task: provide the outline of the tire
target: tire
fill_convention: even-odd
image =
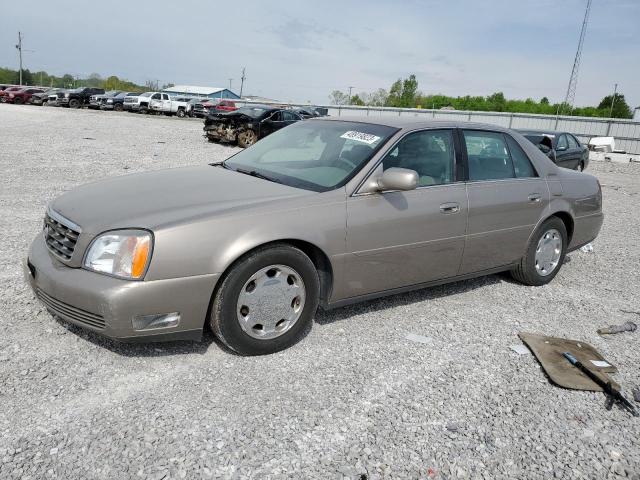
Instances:
[[[311,260],[300,249],[284,244],[277,244],[255,250],[239,260],[225,276],[214,294],[209,324],[216,337],[229,348],[242,355],[259,355],[270,354],[287,348],[297,343],[310,327],[318,305],[320,287],[318,274]]]
[[[69,102],[69,108],[73,108],[75,109],[80,108],[80,104],[79,100],[75,99],[71,99]]]
[[[123,110],[123,105],[121,104],[115,104],[114,107],[114,111],[115,111],[119,112]]]
[[[186,114],[185,113],[184,109],[178,109],[177,113],[176,111],[176,116],[179,118],[184,118]]]
[[[512,277],[520,283],[531,286],[542,286],[552,281],[561,268],[565,258],[568,240],[566,228],[563,221],[557,217],[551,217],[542,223],[534,233],[527,248],[525,255],[511,272]],[[545,247],[538,253],[539,247]]]
[[[579,172],[583,172],[585,170],[585,166],[584,161],[580,161],[580,162],[576,168]]]
[[[148,109],[147,107],[143,105],[144,106],[140,106],[139,111],[140,114],[146,114],[148,113]]]
[[[14,104],[19,105],[24,103],[22,99],[18,97],[14,99]]]
[[[238,146],[243,147],[241,148],[246,148],[254,144],[258,140],[257,135],[254,131],[250,129],[246,129],[238,134],[237,137]]]

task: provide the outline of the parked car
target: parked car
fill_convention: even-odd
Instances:
[[[567,132],[538,130],[517,130],[536,146],[555,163],[561,167],[582,171],[586,169],[589,163],[589,154],[588,147],[584,145],[573,135]]]
[[[183,118],[188,114],[190,107],[188,101],[189,99],[173,97],[173,98],[166,93],[160,93],[157,99],[152,97],[149,105],[150,109],[158,113],[162,113],[169,116],[174,115],[178,116],[179,118]]]
[[[31,97],[29,103],[32,105],[42,106],[47,104],[50,96],[54,95],[63,89],[57,88],[52,88],[40,93],[34,93]]]
[[[209,99],[203,100],[205,101],[198,102],[194,104],[193,109],[192,116],[202,118],[206,117],[209,113],[214,112],[225,112],[234,111],[238,109],[234,101],[229,100]]]
[[[83,87],[66,91],[62,97],[58,96],[58,105],[60,106],[72,108],[81,108],[88,105],[92,95],[101,95],[105,93],[104,89],[91,87]]]
[[[255,105],[242,107],[232,112],[220,112],[210,111],[204,123],[205,136],[212,142],[236,142],[241,147],[247,147],[252,145],[260,139],[282,128],[292,124],[303,119],[299,115],[289,110],[266,106]]]
[[[22,86],[7,86],[4,90],[0,90],[0,101],[3,101],[5,96],[9,95],[10,93],[18,91],[26,87]]]
[[[595,239],[602,225],[602,192],[597,178],[558,167],[519,133],[493,125],[406,120],[399,116],[372,120],[312,119],[284,128],[220,163],[120,176],[92,183],[66,192],[48,204],[43,231],[35,237],[24,265],[24,274],[39,300],[56,316],[96,333],[124,341],[198,339],[208,325],[221,342],[241,354],[266,354],[292,346],[310,328],[318,303],[326,309],[405,291],[505,271],[527,286],[547,285],[562,267],[565,254]]]
[[[1,101],[4,103],[8,103],[21,104],[29,103],[32,95],[36,93],[44,93],[44,88],[25,87],[17,90],[7,90]]]
[[[127,97],[132,96],[137,96],[137,93],[129,92],[121,92],[116,95],[111,97],[105,97],[101,99],[100,110],[107,110],[122,111],[124,108],[124,102]]]
[[[106,98],[110,98],[117,95],[122,91],[113,90],[105,92],[104,94],[96,94],[90,96],[89,101],[88,108],[93,109],[99,109],[102,103],[102,99]]]
[[[49,106],[60,106],[60,100],[64,97],[67,92],[69,92],[69,89],[58,89],[58,90],[51,94],[49,94],[47,104]]]
[[[124,110],[146,114],[149,110],[149,106],[151,99],[160,99],[160,92],[147,92],[134,96],[132,95],[125,97],[123,105]]]

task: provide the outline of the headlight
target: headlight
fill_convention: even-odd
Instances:
[[[138,230],[118,230],[104,233],[94,239],[85,257],[84,267],[93,271],[127,279],[142,279],[146,272],[150,260],[153,243],[152,235],[148,231]]]
[[[114,102],[113,101],[112,99],[108,99],[107,102],[108,103],[110,104]]]
[[[69,93],[65,93],[64,96],[65,98],[69,98]]]

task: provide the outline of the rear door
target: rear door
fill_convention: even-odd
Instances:
[[[518,142],[507,133],[482,130],[469,130],[461,130],[461,142],[466,153],[467,189],[469,206],[468,223],[464,254],[460,274],[467,274],[513,264],[523,256],[529,237],[549,202],[549,191],[545,180],[540,177]]]
[[[556,164],[561,167],[566,168],[573,169],[577,164],[576,157],[580,157],[576,149],[572,149],[570,145],[568,135],[564,134],[560,134],[557,140],[556,147]]]
[[[467,199],[465,181],[457,181],[456,168],[457,139],[454,129],[438,129],[408,133],[386,154],[376,171],[397,167],[415,170],[419,177],[418,188],[410,191],[390,191],[372,194],[355,194],[347,199],[347,229],[346,284],[348,296],[356,296],[419,284],[455,276],[458,272],[462,256],[467,218]],[[358,143],[341,154],[345,161],[355,161],[356,155],[363,156],[367,145]]]

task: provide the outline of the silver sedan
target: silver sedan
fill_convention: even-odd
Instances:
[[[545,285],[559,273],[565,254],[595,239],[603,223],[601,187],[593,176],[560,168],[520,134],[496,126],[466,123],[383,120],[312,119],[284,128],[222,163],[122,176],[79,187],[52,201],[45,216],[43,232],[34,240],[25,263],[25,275],[36,295],[54,315],[103,335],[125,341],[199,339],[207,325],[222,342],[241,354],[267,354],[293,345],[311,325],[317,307],[331,308],[400,292],[508,270],[524,285]]]

